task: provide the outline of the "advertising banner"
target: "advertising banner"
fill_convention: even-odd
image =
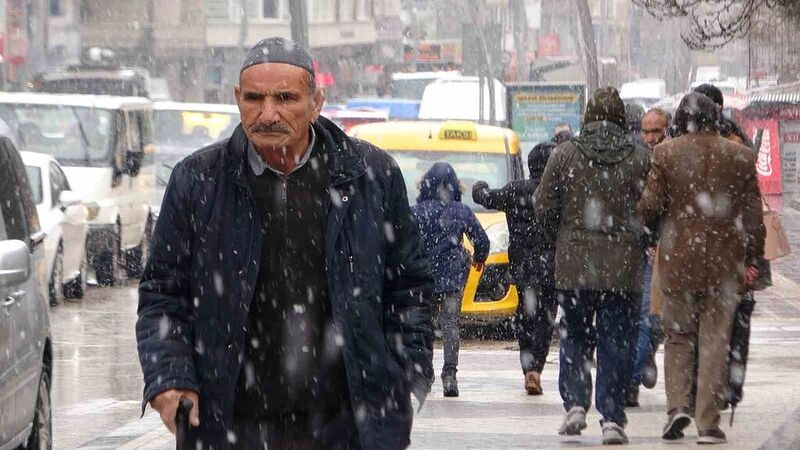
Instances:
[[[581,84],[547,83],[512,83],[507,85],[507,103],[509,122],[512,129],[519,135],[523,151],[523,164],[527,159],[527,155],[532,147],[538,143],[552,139],[554,128],[561,124],[569,124],[575,131],[579,130],[585,103],[585,86]]]
[[[800,115],[790,120],[781,120],[780,126],[781,136],[780,148],[781,158],[781,167],[783,183],[783,191],[795,193],[800,192],[800,167],[798,164],[798,158],[800,158]]]
[[[761,119],[753,120],[751,119],[744,122],[745,131],[749,136],[754,137],[759,129],[764,129],[762,139],[756,162],[756,169],[763,195],[774,195],[783,193],[782,185],[781,168],[780,135],[778,121],[775,119]]]

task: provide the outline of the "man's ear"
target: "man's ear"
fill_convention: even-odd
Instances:
[[[325,97],[324,91],[321,87],[317,87],[314,94],[313,101],[313,121],[316,121],[319,116],[324,105]]]
[[[238,103],[240,99],[241,88],[240,85],[236,84],[238,85],[234,85],[234,97]]]

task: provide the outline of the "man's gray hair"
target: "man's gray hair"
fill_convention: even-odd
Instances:
[[[672,120],[672,115],[668,112],[661,108],[655,107],[650,109],[645,113],[644,117],[651,114],[655,114],[661,118],[665,123],[665,127],[669,126]]]

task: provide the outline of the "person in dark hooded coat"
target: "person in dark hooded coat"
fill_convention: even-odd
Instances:
[[[470,258],[463,244],[463,234],[467,235],[474,246],[473,265],[480,271],[489,254],[490,244],[488,236],[472,211],[461,202],[461,185],[454,168],[449,164],[440,162],[434,164],[423,176],[420,182],[420,193],[412,210],[418,224],[423,239],[426,257],[429,259],[434,278],[434,294],[439,306],[439,322],[441,327],[443,342],[444,363],[441,375],[443,384],[444,395],[448,397],[458,397],[458,389],[456,376],[458,360],[460,315],[462,296],[470,264]]]
[[[645,230],[636,213],[636,206],[643,190],[650,163],[648,152],[626,129],[625,108],[616,89],[608,87],[597,90],[587,105],[580,137],[559,146],[549,158],[540,183],[533,196],[537,215],[558,225],[555,275],[560,304],[564,312],[560,323],[561,335],[559,388],[567,413],[558,434],[579,435],[586,426],[586,412],[591,404],[592,380],[590,371],[592,350],[597,343],[597,380],[596,405],[602,416],[603,444],[621,444],[629,442],[624,430],[627,420],[624,408],[625,388],[629,382],[633,356],[632,341],[638,330],[636,325],[643,282],[646,239]]]
[[[573,135],[567,130],[556,134],[552,140],[535,145],[528,156],[530,179],[513,181],[500,189],[489,189],[487,182],[479,181],[473,186],[473,201],[489,209],[499,210],[506,214],[510,236],[509,257],[512,277],[517,288],[519,301],[514,323],[520,349],[520,361],[525,378],[525,389],[529,395],[542,395],[541,376],[549,350],[554,328],[557,306],[557,300],[554,277],[556,226],[552,223],[548,225],[536,217],[532,197],[541,180],[542,174],[552,151],[559,143],[568,141]]]

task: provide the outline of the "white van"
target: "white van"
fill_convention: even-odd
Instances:
[[[666,96],[666,82],[662,79],[639,79],[622,84],[620,90],[620,98],[627,104],[634,103],[639,104],[645,109],[649,109],[654,104]]]
[[[460,71],[455,70],[453,71],[425,72],[397,72],[392,74],[392,97],[400,99],[421,100],[427,85],[432,82],[439,79],[458,78],[462,76]]]
[[[0,93],[0,117],[16,132],[22,150],[52,155],[61,164],[72,188],[83,200],[89,212],[89,231],[87,239],[87,251],[90,265],[94,268],[98,284],[110,286],[126,277],[139,277],[149,249],[149,237],[152,226],[151,204],[155,183],[153,161],[153,115],[151,102],[145,98],[62,94],[22,93]]]
[[[435,80],[426,86],[420,105],[419,120],[465,120],[477,122],[480,118],[480,93],[478,77],[472,76],[462,76]],[[495,119],[497,125],[504,126],[507,120],[506,101],[506,89],[501,81],[494,79],[495,99]],[[489,123],[490,115],[489,88],[488,83],[483,85],[483,117],[484,123]]]

